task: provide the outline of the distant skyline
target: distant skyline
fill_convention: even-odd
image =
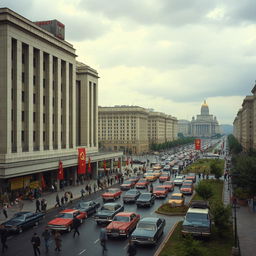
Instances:
[[[209,106],[210,114],[216,116],[220,124],[232,124],[245,96],[250,94],[255,82],[256,56],[256,18],[255,14],[256,2],[252,0],[236,1],[228,0],[224,1],[218,0],[207,1],[203,0],[128,0],[57,0],[53,1],[25,0],[1,0],[0,6],[10,8],[31,21],[57,19],[66,25],[66,40],[74,45],[78,56],[77,60],[85,63],[99,72],[99,105],[103,106],[126,105],[137,105],[145,108],[149,108],[172,115],[180,119],[188,120],[200,113],[201,105],[205,99]]]

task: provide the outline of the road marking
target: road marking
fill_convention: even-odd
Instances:
[[[84,250],[83,250],[79,253],[77,254],[79,255],[83,254],[86,250],[85,248]]]
[[[94,245],[95,244],[100,241],[99,240],[99,239],[98,239],[94,241]]]
[[[151,215],[155,213],[155,211],[153,211],[149,214]]]
[[[124,250],[126,250],[129,244],[128,243],[124,246]]]

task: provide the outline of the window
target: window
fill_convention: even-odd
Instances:
[[[25,62],[25,56],[23,52],[22,54],[22,64],[26,63]]]
[[[46,69],[46,64],[44,60],[43,65],[43,71],[47,70]]]
[[[34,56],[33,61],[33,66],[35,69],[36,65],[36,58]]]
[[[46,135],[45,131],[43,131],[43,132],[43,140],[45,143]]]
[[[22,72],[22,83],[26,82],[25,81],[25,74],[26,73]]]
[[[23,143],[25,140],[25,134],[23,129],[21,132],[21,137]]]
[[[45,113],[43,113],[43,123],[45,123],[46,117]]]
[[[22,119],[23,123],[25,119],[25,113],[26,112],[22,111]]]
[[[33,131],[33,142],[35,142],[36,138],[36,131]]]
[[[36,112],[33,112],[33,121],[35,124],[36,120]]]
[[[52,104],[53,108],[55,104],[55,99],[53,97],[52,99]]]
[[[33,79],[33,84],[35,87],[36,81],[36,76],[34,74]]]
[[[47,87],[46,86],[46,80],[47,79],[43,78],[43,88]]]
[[[44,95],[43,97],[43,105],[47,104],[46,103],[46,99]]]
[[[55,81],[53,81],[52,86],[53,91],[55,87]]]
[[[52,116],[52,122],[54,125],[54,113]]]
[[[36,94],[34,92],[33,97],[33,104],[36,104]]]

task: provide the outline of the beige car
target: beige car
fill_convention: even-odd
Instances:
[[[168,203],[172,205],[173,206],[184,206],[185,199],[183,194],[181,193],[172,193],[172,194],[169,198]]]

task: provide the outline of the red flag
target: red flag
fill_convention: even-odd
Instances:
[[[77,173],[80,174],[85,174],[86,172],[86,155],[85,148],[78,148],[78,168]]]
[[[58,177],[57,176],[58,180],[63,180],[64,178],[63,164],[62,161],[59,161],[59,164]]]
[[[91,160],[89,156],[88,165],[88,172],[91,173]]]
[[[120,170],[121,167],[121,163],[119,158],[118,160],[118,167]]]
[[[195,150],[201,150],[201,139],[195,139]]]
[[[44,175],[42,175],[41,184],[42,188],[45,188],[46,187],[45,178],[44,180]]]
[[[106,159],[105,161],[104,159],[103,164],[104,171],[106,171]]]

